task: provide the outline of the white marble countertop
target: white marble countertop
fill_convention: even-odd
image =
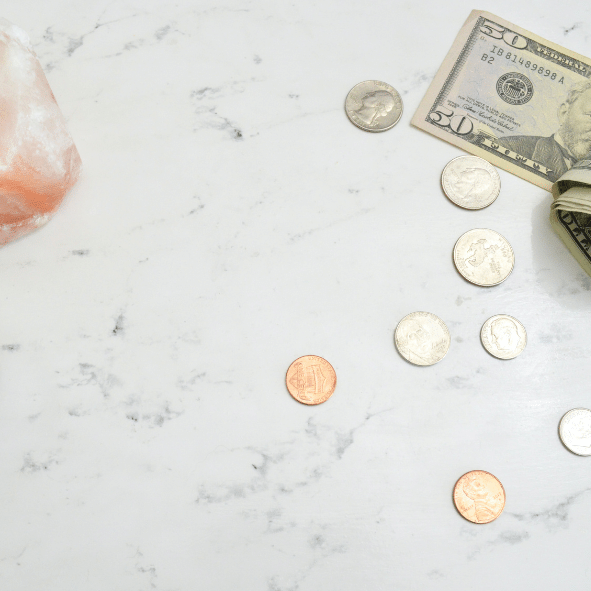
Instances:
[[[477,212],[460,210],[443,196],[439,184],[442,167],[461,151],[410,126],[410,118],[472,6],[459,2],[204,0],[154,1],[8,0],[2,14],[29,33],[86,167],[80,180],[49,225],[1,249],[0,332],[0,585],[3,591],[227,591],[588,589],[591,581],[591,460],[568,453],[557,436],[558,419],[572,407],[590,406],[591,282],[552,230],[548,221],[550,194],[501,170],[502,194],[491,207]],[[591,55],[591,9],[579,1],[520,3],[501,0],[486,9],[582,54]],[[450,254],[456,238],[473,227],[492,227],[512,242],[517,266],[507,281],[491,290],[470,285],[456,273]],[[406,363],[394,349],[393,330],[403,315],[416,310],[432,311],[446,321],[452,336],[451,350],[440,364],[422,369]],[[382,134],[363,133],[347,120],[342,103],[353,84],[374,77],[397,87],[406,107],[398,126]],[[488,526],[470,524],[454,510],[451,493],[458,476],[472,469],[486,469],[500,478],[508,495],[504,514]],[[327,358],[338,372],[338,389],[328,402],[315,408],[299,405],[285,390],[284,373],[294,358],[311,353]],[[528,328],[528,346],[521,356],[505,363],[486,354],[479,341],[481,323],[498,312],[516,316]]]

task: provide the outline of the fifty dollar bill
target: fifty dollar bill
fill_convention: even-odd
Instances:
[[[487,12],[472,11],[435,77],[412,120],[414,125],[533,183],[550,191],[556,181],[591,149],[591,126],[586,129],[586,138],[578,137],[576,121],[564,121],[570,95],[587,82],[591,75],[591,60],[561,47]],[[591,121],[591,117],[587,114],[587,126]]]
[[[550,218],[554,229],[587,273],[591,276],[591,60],[559,46],[487,12],[473,11],[462,28],[428,90],[412,120],[414,125],[533,183],[552,192],[554,197]]]

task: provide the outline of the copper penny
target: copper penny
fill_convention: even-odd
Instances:
[[[454,488],[453,497],[455,505],[459,513],[466,519],[474,523],[482,524],[491,522],[497,518],[503,510],[506,498],[504,488],[498,479],[490,473],[480,470],[476,470],[464,474],[457,482]]]
[[[336,372],[330,363],[321,357],[312,355],[306,355],[295,360],[288,369],[286,375],[286,385],[289,392],[295,399],[301,403],[309,405],[315,405],[320,404],[329,399],[334,392],[336,387]]]

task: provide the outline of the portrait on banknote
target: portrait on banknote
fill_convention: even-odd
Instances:
[[[557,115],[559,127],[553,134],[547,137],[535,135],[518,135],[499,138],[497,143],[502,147],[541,164],[549,170],[548,179],[555,181],[580,160],[584,159],[591,149],[591,80],[586,79],[572,85],[558,109]]]
[[[548,190],[556,180],[591,150],[591,64],[586,58],[543,39],[487,12],[473,11],[460,32],[411,122],[422,129]]]

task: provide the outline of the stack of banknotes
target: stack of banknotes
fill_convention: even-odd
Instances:
[[[552,192],[554,199],[550,215],[552,226],[586,272],[591,276],[591,59],[563,48],[487,12],[473,11],[462,28],[411,122],[422,129]]]

